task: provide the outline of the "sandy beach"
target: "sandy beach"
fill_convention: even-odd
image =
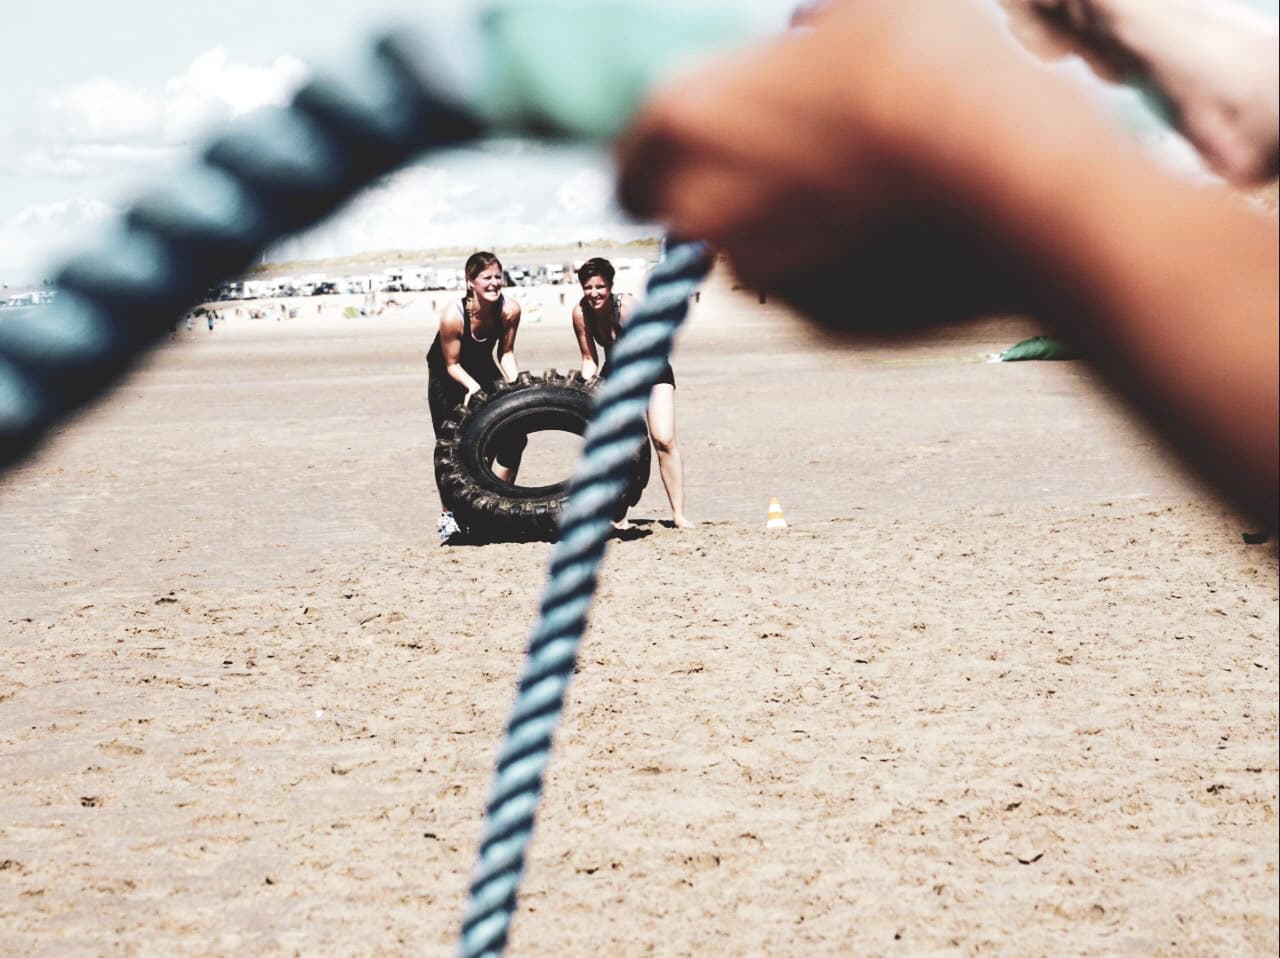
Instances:
[[[1241,526],[1105,396],[1082,362],[993,364],[985,358],[1038,331],[1019,319],[988,320],[904,347],[843,348],[816,339],[780,306],[735,292],[717,276],[696,305],[673,361],[692,531],[672,530],[656,472],[634,514],[642,535],[612,545],[551,767],[511,955],[1274,955],[1278,952],[1277,557],[1275,544],[1244,545]],[[115,395],[77,420],[0,485],[0,609],[7,663],[0,676],[0,955],[451,955],[497,748],[551,548],[544,543],[438,546],[424,356],[435,326],[425,293],[377,316],[345,318],[339,305],[301,303],[296,317],[181,328]],[[574,368],[577,353],[558,287],[515,291],[527,304],[516,352],[523,369]],[[765,530],[768,499],[778,497],[790,528]]]

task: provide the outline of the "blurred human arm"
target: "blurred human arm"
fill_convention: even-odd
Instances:
[[[1132,83],[1138,81],[1161,98],[1168,120],[1185,136],[1218,174],[1241,185],[1273,179],[1280,170],[1280,55],[1277,17],[1241,0],[1002,0],[1014,31],[1033,51],[1052,59],[1068,53],[1083,57],[1101,77]]]
[[[1033,314],[1087,353],[1108,382],[1223,493],[1258,520],[1275,524],[1280,475],[1277,411],[1277,239],[1275,222],[1219,191],[1188,185],[1165,174],[1061,79],[1031,62],[984,7],[962,0],[942,5],[922,0],[835,2],[813,18],[813,31],[785,36],[684,75],[652,97],[620,141],[621,197],[633,214],[662,220],[672,232],[702,238],[723,249],[746,284],[780,294],[811,317],[842,333],[895,332],[1001,312]]]

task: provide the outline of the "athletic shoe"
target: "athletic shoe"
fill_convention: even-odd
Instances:
[[[438,521],[438,529],[441,545],[447,544],[452,537],[460,535],[462,530],[451,511],[445,511],[441,515]]]

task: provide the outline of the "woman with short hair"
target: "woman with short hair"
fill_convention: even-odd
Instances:
[[[615,269],[607,259],[595,257],[584,262],[577,272],[583,295],[572,311],[572,322],[581,353],[581,374],[589,380],[608,374],[610,353],[634,306],[633,296],[613,293]],[[687,528],[693,525],[684,512],[683,464],[676,438],[674,398],[676,393],[674,373],[669,362],[650,394],[647,414],[648,434],[658,461],[659,472],[671,507],[673,525],[677,528]],[[623,518],[617,528],[629,528],[630,524]]]

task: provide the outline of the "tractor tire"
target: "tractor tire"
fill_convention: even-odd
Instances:
[[[576,372],[565,375],[549,369],[540,376],[522,372],[513,382],[499,382],[492,393],[479,392],[465,408],[460,404],[449,413],[437,439],[434,457],[435,470],[444,506],[451,510],[463,529],[467,541],[550,541],[556,538],[560,513],[568,494],[569,480],[541,486],[522,486],[497,479],[491,468],[499,437],[512,431],[526,435],[541,431],[560,431],[584,435],[594,407],[595,385]],[[615,516],[620,519],[639,499],[650,477],[651,455],[647,440],[635,454],[626,489]]]

